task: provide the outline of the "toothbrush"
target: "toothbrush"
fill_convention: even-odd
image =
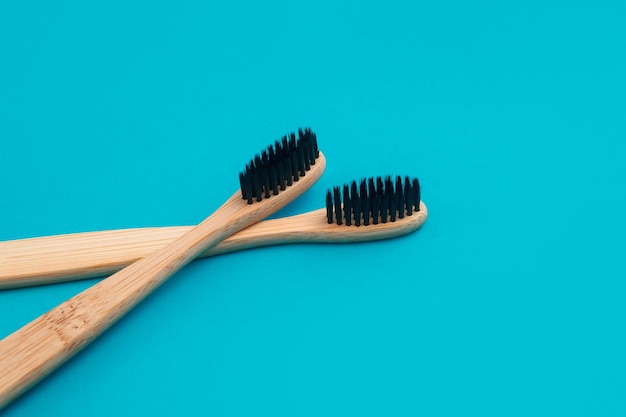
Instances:
[[[351,201],[349,194],[343,198],[344,203],[337,217],[335,202],[335,189],[327,193],[326,207],[302,214],[260,222],[238,232],[200,254],[198,258],[212,256],[257,247],[290,243],[344,243],[386,239],[410,233],[421,227],[427,216],[427,207],[420,200],[419,182],[415,179],[396,177],[394,184],[389,176],[361,180],[359,184],[355,181],[342,189],[346,193],[357,196],[359,204],[352,204],[351,223],[358,219],[362,227],[353,226],[345,227],[344,201]],[[191,229],[188,225],[167,227],[130,229],[82,233],[0,242],[0,289],[62,282],[109,275],[167,245]],[[389,221],[383,223],[379,213],[375,224],[371,211],[378,195],[385,195],[388,200],[393,196],[397,206],[393,218],[388,214]],[[369,208],[354,214],[354,207],[365,206],[366,200]],[[342,225],[334,224],[341,218]],[[328,217],[331,209],[332,218]]]
[[[293,134],[272,146],[248,163],[244,171],[239,175],[241,192],[236,192],[207,219],[171,243],[103,280],[64,302],[0,341],[0,409],[79,351],[120,318],[167,279],[202,252],[234,233],[272,214],[306,191],[323,173],[325,166],[324,156],[318,151],[316,137],[310,129],[300,130],[298,138]]]

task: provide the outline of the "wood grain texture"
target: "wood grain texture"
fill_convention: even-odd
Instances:
[[[325,158],[321,153],[315,164],[300,180],[277,195],[249,205],[236,193],[204,221],[174,241],[69,299],[0,341],[0,409],[76,353],[121,317],[174,273],[200,254],[232,234],[272,214],[299,196],[318,180],[325,168]]]
[[[0,289],[52,283],[109,275],[169,244],[193,228],[189,226],[172,226],[174,227],[147,228],[93,232],[0,242]],[[238,232],[203,252],[197,257],[206,257],[255,247],[291,243],[342,243],[385,239],[410,233],[420,227],[427,218],[427,209],[422,201],[419,211],[396,221],[357,227],[327,223],[325,208],[298,215],[260,222]]]

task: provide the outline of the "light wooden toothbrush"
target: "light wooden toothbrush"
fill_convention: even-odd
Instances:
[[[0,409],[76,353],[110,326],[173,274],[198,255],[228,236],[274,213],[307,190],[324,172],[325,160],[322,154],[318,151],[315,134],[308,129],[299,132],[297,140],[293,134],[272,146],[251,161],[240,175],[241,192],[234,193],[214,214],[173,242],[94,285],[49,311],[0,341]]]
[[[165,246],[190,230],[188,225],[167,227],[118,230],[82,233],[0,242],[0,289],[52,283],[109,275]],[[410,233],[420,227],[428,216],[426,206],[419,199],[419,183],[407,178],[396,178],[395,184],[390,184],[388,177],[384,182],[389,197],[392,191],[399,203],[396,217],[382,224],[382,219],[374,224],[371,212],[367,213],[368,223],[362,227],[339,225],[329,222],[328,207],[298,215],[263,221],[238,232],[200,254],[199,258],[263,246],[291,243],[343,243],[385,239]],[[370,211],[377,194],[386,192],[375,188],[383,183],[382,179],[371,178],[375,192],[369,196],[365,185],[361,199],[362,206],[366,196],[369,201]],[[366,215],[360,214],[361,223],[365,222]],[[331,195],[330,208],[335,210]],[[413,197],[400,199],[400,194]],[[360,185],[356,191],[359,195],[362,190]],[[356,216],[352,213],[351,224]],[[344,201],[350,201],[349,195]],[[352,191],[352,184],[347,191]]]

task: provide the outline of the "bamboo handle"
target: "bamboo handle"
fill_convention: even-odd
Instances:
[[[183,235],[193,228],[192,226],[129,229],[81,233],[24,239],[0,242],[0,289],[15,288],[89,278],[99,276],[107,276],[152,253]]]
[[[0,289],[52,283],[109,275],[165,246],[193,228],[189,226],[174,226],[170,227],[130,229],[64,235],[0,242]],[[260,222],[238,232],[197,256],[206,257],[256,247],[288,243],[313,242],[335,243],[385,239],[409,233],[420,227],[427,217],[427,209],[422,201],[419,211],[396,222],[358,227],[339,226],[327,223],[325,209],[321,209],[299,215]]]
[[[249,205],[236,193],[206,220],[172,243],[98,283],[66,301],[0,341],[0,408],[75,354],[82,348],[110,326],[175,272],[208,248],[232,234],[262,219],[289,203],[312,185],[321,175],[325,167],[325,161],[321,152],[317,162],[299,181],[276,196]]]

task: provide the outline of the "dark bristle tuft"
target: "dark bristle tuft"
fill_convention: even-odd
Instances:
[[[405,205],[408,217],[409,216],[411,216],[413,211],[413,206],[412,202],[413,194],[411,190],[411,181],[409,177],[405,177],[405,187],[404,191],[405,197]]]
[[[381,187],[381,188],[379,192],[380,200],[380,220],[383,224],[387,223],[387,218],[389,211],[389,194]]]
[[[394,186],[391,177],[387,177],[386,181],[386,185],[385,189],[389,195],[389,216],[391,222],[395,222],[397,214],[397,205],[398,199],[396,191],[394,190]]]
[[[349,194],[349,187],[347,184],[343,186],[343,214],[346,226],[350,226],[351,225],[352,215],[352,211],[351,202]]]
[[[398,176],[394,180],[391,176],[363,179],[358,183],[354,181],[341,187],[335,187],[326,193],[326,210],[328,223],[335,221],[339,226],[345,223],[348,227],[354,223],[355,226],[393,222],[413,214],[414,211],[419,211],[421,193],[418,178],[403,177]]]
[[[342,217],[341,200],[340,191],[339,187],[334,187],[333,191],[334,199],[335,213],[336,223],[339,225],[343,224],[342,223]]]
[[[353,215],[355,226],[361,226],[361,200],[357,188],[356,181],[353,181],[351,185],[350,192],[351,203]]]
[[[380,199],[377,195],[375,184],[374,182],[374,178],[370,178],[368,182],[369,194],[369,199],[371,203],[371,212],[372,222],[375,226],[378,224],[379,216],[379,201]]]
[[[399,175],[396,179],[396,191],[398,199],[397,207],[398,211],[398,216],[400,219],[404,218],[405,212],[404,207],[404,203],[405,201],[403,187],[402,183],[402,179]]]
[[[414,196],[413,201],[414,205],[414,209],[416,212],[420,210],[421,193],[420,188],[419,182],[417,178],[413,178],[412,188]]]
[[[317,145],[316,135],[309,129],[298,129],[298,136],[294,133],[284,136],[252,159],[246,166],[239,176],[242,199],[246,200],[249,204],[278,194],[306,174],[319,156],[319,151]]]
[[[362,179],[360,184],[360,188],[359,193],[360,191],[361,205],[361,211],[363,218],[363,225],[369,225],[370,219],[370,209],[371,205],[368,197],[367,188],[367,183],[366,179]]]
[[[332,224],[333,222],[333,204],[332,195],[330,190],[328,190],[326,196],[326,212],[327,216],[328,224]]]

